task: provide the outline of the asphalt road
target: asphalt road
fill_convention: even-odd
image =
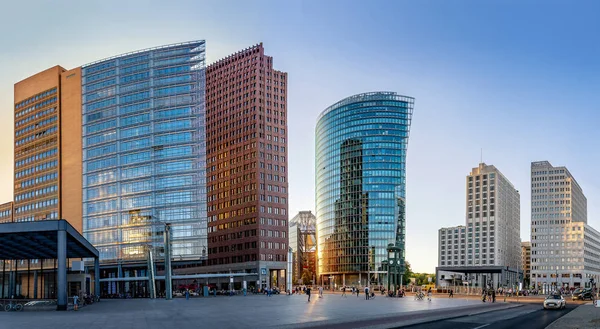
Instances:
[[[513,329],[523,328],[530,329],[544,328],[556,320],[574,309],[580,305],[568,304],[565,310],[543,310],[541,305],[530,304],[526,304],[521,307],[514,309],[504,310],[491,312],[441,321],[410,326],[401,328],[418,329]]]

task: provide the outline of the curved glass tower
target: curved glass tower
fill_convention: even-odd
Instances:
[[[204,92],[205,88],[205,41],[196,41],[143,50],[118,56],[82,66],[83,181],[83,230],[87,238],[99,250],[102,263],[146,261],[148,246],[162,247],[162,225],[172,223],[172,254],[180,260],[205,258],[207,245],[206,190],[205,165],[206,161]],[[118,276],[122,276],[120,266]]]
[[[393,92],[375,92],[355,95],[342,100],[326,109],[319,117],[316,128],[316,197],[318,256],[318,271],[321,283],[332,286],[351,285],[383,284],[385,270],[382,266],[382,261],[387,259],[387,246],[391,243],[399,247],[402,265],[404,261],[405,227],[405,163],[414,98],[399,95]]]

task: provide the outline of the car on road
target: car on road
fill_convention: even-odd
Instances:
[[[543,308],[546,309],[564,309],[566,306],[566,302],[562,295],[558,293],[553,293],[555,294],[548,295],[545,299],[543,303]]]
[[[574,291],[573,292],[572,296],[572,300],[587,300],[585,299],[593,300],[593,293],[591,289],[585,289],[579,288]]]

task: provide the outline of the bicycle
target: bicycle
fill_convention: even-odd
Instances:
[[[424,293],[421,292],[417,292],[415,295],[415,300],[423,300],[424,296],[425,297]]]
[[[23,309],[23,305],[19,303],[14,303],[11,301],[10,303],[5,305],[3,309],[7,312],[12,311],[22,311]]]

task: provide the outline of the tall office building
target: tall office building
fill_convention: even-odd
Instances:
[[[14,204],[13,217],[14,221],[32,221],[62,218],[70,222],[78,231],[82,232],[81,207],[81,83],[80,69],[66,70],[58,65],[32,76],[15,84],[14,91],[15,114],[14,121]]]
[[[529,241],[525,241],[521,243],[521,256],[522,260],[523,278],[524,285],[525,287],[529,287],[531,280],[530,281],[531,275],[531,244]]]
[[[316,275],[316,218],[311,211],[301,211],[289,221],[289,244],[292,249],[292,266],[293,270],[292,279],[292,284],[310,284],[310,281],[305,282],[303,281],[310,280],[315,283]],[[306,274],[308,275],[308,280]]]
[[[438,285],[445,285],[454,284],[456,278],[460,277],[459,282],[464,282],[472,288],[478,288],[491,286],[495,288],[502,287],[513,287],[522,280],[520,228],[520,195],[509,180],[494,166],[480,163],[478,167],[474,168],[466,178],[465,189],[466,193],[465,212],[466,244],[462,233],[458,244],[458,232],[461,228],[440,229],[439,262],[436,271],[436,280]]]
[[[520,195],[509,180],[494,166],[480,163],[478,167],[473,169],[466,179],[467,260],[467,265],[493,265],[508,266],[512,268],[521,268],[520,229]]]
[[[318,256],[318,283],[330,286],[351,285],[384,284],[386,270],[382,266],[382,261],[387,260],[387,246],[392,243],[400,249],[401,267],[404,263],[405,227],[405,184],[406,156],[414,99],[391,92],[374,92],[350,96],[329,107],[319,116],[316,128],[316,189]]]
[[[287,265],[288,240],[287,233],[288,186],[287,179],[287,74],[273,69],[273,58],[265,55],[263,45],[259,44],[222,59],[208,66],[206,76],[206,124],[209,265],[210,271],[260,273],[258,284],[263,287],[276,285],[282,288],[285,284],[285,272]]]
[[[82,66],[83,186],[83,212],[85,237],[100,251],[103,277],[126,278],[146,275],[148,245],[159,249],[163,244],[162,232],[165,223],[170,223],[172,235],[172,254],[176,260],[201,264],[207,253],[205,158],[204,106],[205,78],[205,41],[194,41],[142,50],[113,57]],[[131,292],[126,284],[125,291],[135,295],[148,290],[133,284]],[[102,285],[105,293],[118,293],[115,285]]]
[[[15,201],[0,205],[0,222],[37,220],[63,218],[68,220],[100,250],[102,284],[100,294],[127,294],[131,296],[148,296],[147,282],[138,278],[148,276],[149,252],[153,250],[157,260],[161,260],[165,224],[170,224],[174,273],[178,275],[213,272],[243,271],[243,280],[254,279],[259,272],[258,284],[284,286],[288,243],[287,220],[287,148],[286,118],[287,74],[274,70],[271,57],[265,55],[261,44],[211,64],[208,80],[205,64],[205,41],[192,41],[136,51],[101,60],[70,70],[55,66],[15,84]],[[208,242],[207,195],[211,198],[211,247]],[[211,164],[209,179],[213,184],[207,192],[207,144],[210,148]],[[212,97],[204,95],[209,84]],[[210,250],[212,267],[207,265]],[[204,108],[207,99],[213,107]],[[159,275],[165,266],[158,264]]]
[[[548,161],[540,161],[531,163],[531,285],[546,292],[559,288],[571,288],[589,285],[589,278],[600,278],[600,251],[600,233],[587,224],[587,201],[582,189],[567,168],[563,166],[557,167],[552,166]]]

